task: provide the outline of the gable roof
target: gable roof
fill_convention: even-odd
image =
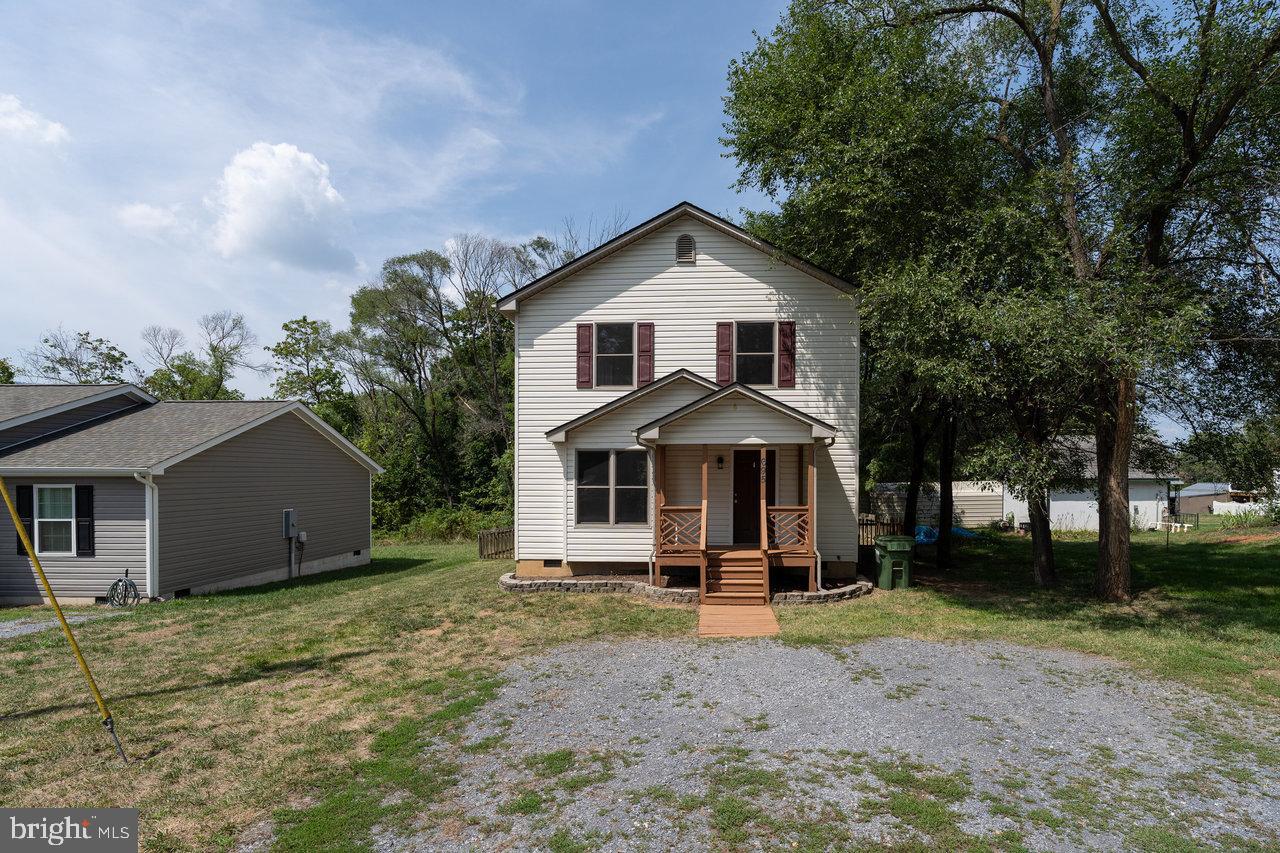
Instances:
[[[1128,475],[1129,479],[1169,480],[1174,479],[1174,475],[1156,470],[1149,470],[1166,463],[1161,457],[1167,454],[1167,450],[1154,439],[1141,435],[1134,438]],[[1086,435],[1069,435],[1058,438],[1057,446],[1068,454],[1077,458],[1083,463],[1083,479],[1088,480],[1095,480],[1098,476],[1097,454],[1094,436]]]
[[[0,385],[0,429],[7,429],[117,396],[128,395],[140,401],[155,403],[156,398],[134,385],[127,383],[79,385],[53,384],[10,384]]]
[[[499,300],[498,309],[506,313],[515,313],[518,309],[518,304],[664,227],[682,217],[688,217],[773,257],[836,289],[852,294],[858,292],[853,285],[803,259],[788,253],[758,238],[734,224],[687,201],[682,202],[516,290]]]
[[[164,401],[82,426],[0,450],[0,472],[21,472],[54,474],[75,472],[126,473],[146,471],[162,475],[164,469],[286,413],[293,412],[370,471],[380,473],[383,469],[298,401]]]
[[[690,381],[700,385],[709,390],[717,388],[716,383],[688,369],[680,369],[604,404],[584,414],[546,432],[547,438],[553,442],[559,443],[565,440],[567,432],[584,425],[600,417],[627,405],[636,400],[680,380]]]
[[[730,396],[742,396],[811,427],[813,438],[832,438],[837,434],[837,428],[815,417],[775,399],[755,389],[738,382],[734,382],[715,391],[638,428],[634,431],[637,439],[656,438],[658,429],[708,406]]]

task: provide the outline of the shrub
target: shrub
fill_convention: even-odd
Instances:
[[[1259,510],[1250,509],[1241,512],[1224,514],[1222,516],[1221,529],[1227,530],[1266,526],[1272,522],[1267,513]]]
[[[512,522],[511,515],[504,511],[483,511],[467,508],[437,508],[421,514],[394,532],[394,537],[410,541],[431,541],[436,542],[474,540],[480,530],[510,526]]]

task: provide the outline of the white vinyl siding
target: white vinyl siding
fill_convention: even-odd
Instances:
[[[732,393],[727,397],[705,406],[660,428],[658,444],[708,444],[731,439],[736,443],[775,444],[808,443],[812,441],[812,429],[811,425],[761,403]]]
[[[579,528],[573,524],[573,452],[576,446],[623,448],[635,444],[631,430],[680,406],[676,402],[656,411],[637,402],[608,417],[627,443],[589,441],[577,430],[560,446],[547,441],[546,431],[626,393],[626,389],[576,388],[576,324],[586,322],[632,322],[639,318],[654,320],[654,379],[684,367],[714,381],[716,370],[716,323],[728,321],[796,321],[796,387],[766,391],[770,396],[835,426],[839,431],[830,449],[818,444],[818,543],[824,560],[857,560],[858,329],[853,298],[729,236],[684,217],[521,303],[518,309],[516,375],[517,399],[517,558],[646,562],[653,548],[652,528]],[[686,232],[697,241],[697,265],[675,262],[675,239]],[[694,453],[689,470],[679,472],[674,451],[668,458],[668,478],[695,476],[701,448],[681,449],[679,456]],[[769,435],[794,440],[797,427],[808,437],[809,428],[789,420],[791,432]],[[713,484],[722,475],[726,490],[731,465],[727,458],[724,472],[711,473]],[[693,399],[707,393],[693,387]],[[780,484],[780,495],[791,494]]]

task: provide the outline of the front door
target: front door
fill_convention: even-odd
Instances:
[[[733,450],[732,508],[733,512],[733,544],[758,545],[760,538],[760,490],[761,486],[760,453],[758,449]],[[766,495],[767,503],[772,504],[776,503],[776,450],[767,450],[767,470]]]

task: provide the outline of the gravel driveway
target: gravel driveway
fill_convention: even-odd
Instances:
[[[888,639],[836,650],[788,646],[773,640],[717,642],[645,641],[570,645],[511,666],[497,698],[478,712],[460,743],[439,745],[460,768],[450,801],[422,819],[416,835],[380,834],[381,850],[529,848],[636,850],[706,848],[826,849],[914,842],[930,849],[958,849],[980,839],[997,849],[1194,849],[1194,845],[1264,848],[1280,843],[1280,733],[1275,720],[1191,689],[1138,676],[1123,666],[1089,656],[996,643],[954,644]]]
[[[42,617],[26,617],[5,621],[0,621],[0,640],[21,636],[59,627],[56,616]],[[65,614],[69,624],[75,625],[99,619],[118,617],[125,614],[125,610],[109,610],[104,608],[92,612]]]

